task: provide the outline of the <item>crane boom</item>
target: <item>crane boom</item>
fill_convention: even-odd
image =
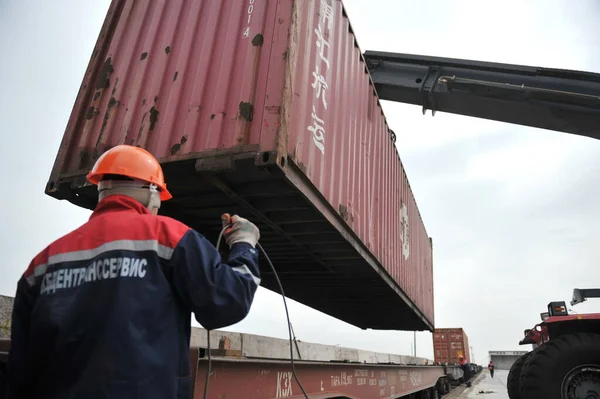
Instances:
[[[366,51],[364,56],[380,99],[423,106],[423,114],[428,110],[446,112],[528,126],[568,133],[600,139],[600,74],[586,72],[444,58],[372,51]]]

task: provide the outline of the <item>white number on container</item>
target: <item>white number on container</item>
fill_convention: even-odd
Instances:
[[[246,38],[250,36],[250,25],[252,21],[252,15],[254,10],[254,6],[255,0],[249,0],[249,5],[247,11],[247,25],[248,25],[243,31],[243,38]]]

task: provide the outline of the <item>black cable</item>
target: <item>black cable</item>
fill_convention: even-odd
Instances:
[[[211,373],[212,359],[211,355],[210,334],[210,330],[206,328],[207,334],[207,352],[208,360],[207,371],[204,390],[203,399],[207,399],[207,396],[210,378]],[[228,226],[223,227],[219,234],[216,246],[217,251],[219,250],[221,241],[224,233],[226,229],[230,227],[230,225],[226,225]]]
[[[207,348],[208,364],[206,378],[203,396],[204,399],[207,399],[207,395],[209,383],[211,372],[211,362],[212,364],[210,345],[210,330],[207,330]]]
[[[309,399],[307,394],[298,377],[296,372],[293,351],[293,343],[291,323],[284,290],[275,268],[272,262],[264,249],[259,242],[257,246],[261,251],[268,263],[277,281],[283,301],[285,310],[288,328],[290,351],[290,360],[292,368],[292,373],[295,380],[304,395],[305,399]],[[210,330],[207,330],[207,342],[208,364],[203,398],[207,399],[207,395],[211,370],[211,361],[212,363],[210,345]],[[231,225],[226,225],[221,231],[218,238],[216,246],[218,252],[220,245],[223,235],[227,228],[231,227]]]
[[[260,249],[272,270],[280,289],[280,292],[282,296],[285,309],[286,317],[288,326],[288,330],[290,349],[290,358],[292,369],[293,375],[296,382],[300,388],[305,398],[309,399],[307,394],[299,380],[296,372],[293,351],[293,344],[291,324],[289,313],[283,287],[280,280],[275,268],[273,264],[268,256],[266,252],[263,248],[260,243],[257,243],[257,247]]]

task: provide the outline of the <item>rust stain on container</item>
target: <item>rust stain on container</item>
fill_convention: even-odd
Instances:
[[[338,211],[343,220],[346,221],[348,220],[348,211],[346,206],[341,204],[340,203]]]
[[[110,77],[114,70],[112,63],[112,58],[108,57],[105,61],[100,73],[96,86],[96,89],[104,89],[110,87]]]
[[[264,43],[264,38],[262,34],[257,34],[252,40],[252,44],[255,46],[262,46]]]
[[[168,55],[171,51],[171,47],[169,46],[168,45],[165,49],[165,53]]]
[[[111,115],[111,110],[115,107],[119,105],[119,102],[113,97],[111,97],[107,106],[102,123],[99,134],[94,147],[93,156],[94,160],[98,158],[101,155],[102,151],[100,148],[100,144],[102,139],[104,135],[105,130]]]
[[[116,93],[119,82],[119,78],[117,77],[115,80],[115,82],[113,86],[113,88],[110,95],[115,96],[115,92]],[[110,102],[109,105],[110,107]]]
[[[305,174],[306,174],[307,170],[307,168],[305,164],[301,162],[297,162],[297,165],[300,170]]]
[[[338,212],[344,221],[348,223],[351,227],[354,221],[354,216],[350,206],[346,205],[340,204],[338,208]]]
[[[142,117],[140,124],[136,141],[139,142],[142,136],[145,125],[145,119],[147,115],[147,113],[145,112]]]
[[[209,0],[172,0],[148,13],[147,2],[113,0],[103,28],[106,33],[95,45],[99,55],[91,61],[82,84],[50,178],[57,188],[47,194],[89,207],[98,193],[79,182],[85,180],[84,168],[90,166],[87,158],[124,141],[146,148],[164,163],[169,186],[178,202],[175,210],[166,201],[160,212],[178,217],[215,239],[219,231],[203,220],[213,220],[214,204],[236,204],[243,213],[254,206],[266,250],[279,247],[281,255],[272,250],[289,297],[362,328],[397,329],[434,329],[432,248],[416,202],[351,27],[340,0],[329,0],[323,12],[321,0],[255,2],[249,23],[247,2],[233,2],[224,8]],[[191,190],[199,181],[194,166],[209,165],[227,170],[228,189],[206,186],[209,196]],[[340,253],[304,250],[310,247],[331,245],[343,248]],[[138,62],[152,54],[161,54],[169,46],[168,56],[153,57],[152,62]],[[276,289],[274,279],[264,276],[264,287]],[[90,99],[94,98],[94,113],[103,116],[90,118]],[[113,88],[112,96],[104,96],[103,89]],[[262,156],[269,154],[266,168]]]
[[[154,106],[150,109],[150,131],[153,131],[155,127],[158,120],[159,112]]]
[[[87,112],[86,113],[86,118],[87,120],[91,120],[95,115],[96,114],[96,110],[95,107],[91,106],[92,107],[89,107]]]
[[[88,150],[81,150],[79,154],[79,165],[78,163],[79,168],[83,168],[92,164],[93,159],[92,156],[92,152]]]
[[[176,154],[180,151],[181,147],[181,145],[180,143],[175,143],[171,149],[171,155],[175,155]]]
[[[239,112],[243,119],[247,121],[252,121],[253,115],[253,105],[247,102],[240,102],[239,107]]]
[[[180,151],[182,146],[187,142],[187,136],[182,136],[180,142],[173,145],[171,149],[171,155],[175,155],[176,154]]]
[[[143,54],[142,52],[140,59],[141,61],[146,59],[148,55],[147,51],[146,53],[145,51]]]

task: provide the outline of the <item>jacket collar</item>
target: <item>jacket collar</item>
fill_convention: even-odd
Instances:
[[[133,212],[139,214],[145,214],[150,215],[151,213],[147,208],[137,201],[130,197],[122,195],[112,195],[108,196],[98,203],[90,218],[90,220],[98,216],[109,213],[122,212]]]

